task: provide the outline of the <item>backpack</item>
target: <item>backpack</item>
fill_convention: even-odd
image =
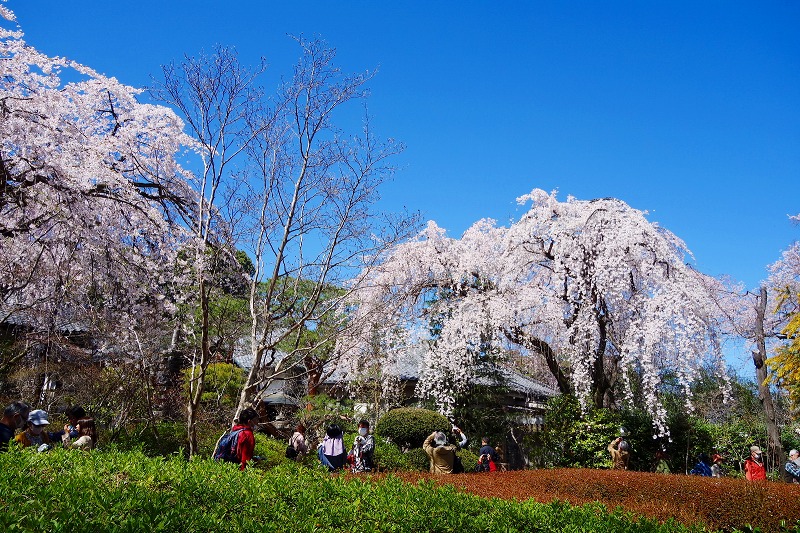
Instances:
[[[453,474],[457,474],[464,473],[465,471],[461,458],[454,452]]]
[[[298,452],[294,447],[292,444],[289,444],[286,449],[285,454],[286,458],[293,459],[294,459],[298,456]]]
[[[236,455],[236,450],[238,443],[238,437],[242,430],[240,429],[235,431],[227,430],[220,438],[217,443],[213,456],[214,460],[221,460],[229,462],[240,462],[240,458]]]

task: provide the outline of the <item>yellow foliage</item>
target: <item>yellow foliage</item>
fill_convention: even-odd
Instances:
[[[800,410],[800,312],[796,311],[792,314],[789,322],[782,331],[789,342],[776,350],[776,355],[770,358],[766,362],[771,372],[769,381],[777,384],[788,391],[792,405]],[[797,294],[798,301],[800,305],[800,294]]]

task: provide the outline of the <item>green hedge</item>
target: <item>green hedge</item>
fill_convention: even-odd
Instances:
[[[398,408],[388,412],[379,420],[375,427],[375,434],[385,438],[402,448],[420,448],[425,438],[433,432],[438,430],[448,432],[451,426],[447,418],[437,412],[425,409],[415,408]]]
[[[399,532],[458,531],[462,533],[493,531],[516,532],[606,531],[611,532],[650,532],[703,531],[699,528],[686,528],[671,522],[662,525],[650,520],[638,520],[623,511],[609,512],[599,504],[574,508],[564,503],[539,504],[533,501],[520,502],[481,498],[463,493],[449,486],[439,487],[430,482],[411,485],[391,476],[377,481],[370,476],[339,476],[289,463],[267,471],[252,469],[240,472],[235,465],[203,459],[186,460],[176,455],[165,458],[150,458],[139,452],[80,452],[60,449],[44,454],[15,449],[0,455],[0,501],[4,505],[0,518],[0,532],[48,531],[54,533],[81,531],[103,532],[176,531],[186,532],[225,531],[386,531]]]

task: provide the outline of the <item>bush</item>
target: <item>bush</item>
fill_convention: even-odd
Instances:
[[[449,431],[450,423],[446,417],[434,411],[417,408],[399,408],[390,411],[383,416],[375,426],[375,434],[390,440],[398,446],[405,449],[420,448],[424,440],[434,431]]]
[[[428,472],[430,469],[430,459],[426,452],[421,448],[414,448],[409,450],[404,454],[408,461],[409,466],[412,470]]]
[[[161,422],[154,425],[147,425],[141,424],[128,426],[117,431],[110,439],[110,445],[118,450],[123,451],[139,450],[147,456],[166,456],[188,450],[188,442],[185,424],[177,422]]]
[[[285,463],[269,471],[251,469],[241,472],[235,465],[202,459],[187,461],[180,457],[149,458],[139,453],[54,451],[44,455],[14,449],[0,454],[0,490],[5,509],[0,515],[0,531],[184,531],[188,532],[233,530],[284,531],[290,526],[295,531],[391,531],[395,532],[456,531],[463,533],[491,531],[536,531],[547,533],[567,531],[648,532],[704,531],[701,526],[685,527],[671,520],[643,519],[621,509],[611,511],[597,502],[574,508],[565,502],[539,503],[533,498],[516,499],[480,498],[443,483],[497,483],[496,495],[504,488],[527,487],[536,481],[537,472],[525,471],[486,475],[442,476],[417,475],[407,483],[395,476],[332,476],[325,472]],[[799,495],[790,487],[769,484],[753,487],[737,480],[700,480],[691,477],[593,471],[598,491],[611,491],[615,503],[627,495],[638,502],[643,491],[627,488],[627,482],[648,476],[659,496],[658,507],[665,513],[684,513],[690,506],[682,505],[670,480],[680,483],[686,494],[695,485],[691,501],[707,500],[717,508],[725,504],[740,506],[742,501],[752,502],[749,516],[765,519],[752,525],[777,532],[778,515],[791,520],[798,514],[791,506]],[[545,486],[545,496],[564,498],[563,480],[575,479],[567,495],[585,492],[586,472],[575,471],[571,476],[559,471]],[[719,524],[729,530],[743,521],[742,517]],[[431,477],[437,480],[418,483],[420,477]],[[592,490],[590,502],[599,496]],[[697,514],[688,515],[693,523]]]
[[[457,452],[458,456],[461,460],[465,470],[465,472],[469,473],[474,471],[478,461],[478,455],[467,449],[462,449]]]
[[[375,461],[379,469],[383,471],[405,471],[412,470],[413,468],[407,455],[403,453],[396,445],[385,441],[379,437],[375,437]]]

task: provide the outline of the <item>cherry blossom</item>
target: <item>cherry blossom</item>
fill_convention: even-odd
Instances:
[[[359,336],[364,352],[380,345],[383,360],[392,361],[423,348],[419,391],[434,399],[445,414],[452,406],[455,396],[466,389],[491,347],[512,347],[532,357],[543,357],[562,392],[575,392],[585,405],[614,406],[617,392],[628,390],[632,370],[641,376],[645,408],[653,415],[656,432],[666,435],[665,411],[658,398],[662,370],[675,371],[688,396],[696,368],[708,359],[723,368],[717,329],[717,308],[707,286],[709,280],[686,263],[692,256],[680,238],[646,219],[646,214],[614,198],[583,201],[571,197],[561,203],[554,194],[537,189],[519,199],[520,204],[532,204],[527,213],[507,228],[488,220],[477,221],[459,240],[447,237],[445,231],[432,222],[412,241],[396,246],[377,269],[363,274],[357,281],[356,317],[371,320],[374,326]]]
[[[26,43],[11,11],[3,6],[0,14],[5,20],[0,27],[0,56],[4,74],[0,82],[0,254],[0,320],[15,317],[30,326],[56,332],[63,323],[81,323],[84,328],[107,326],[109,320],[128,329],[155,309],[168,314],[171,301],[163,296],[174,285],[178,250],[188,239],[182,227],[191,214],[186,208],[192,196],[191,175],[176,162],[176,155],[193,144],[182,132],[183,123],[170,109],[137,101],[140,91],[66,58],[45,56]]]

